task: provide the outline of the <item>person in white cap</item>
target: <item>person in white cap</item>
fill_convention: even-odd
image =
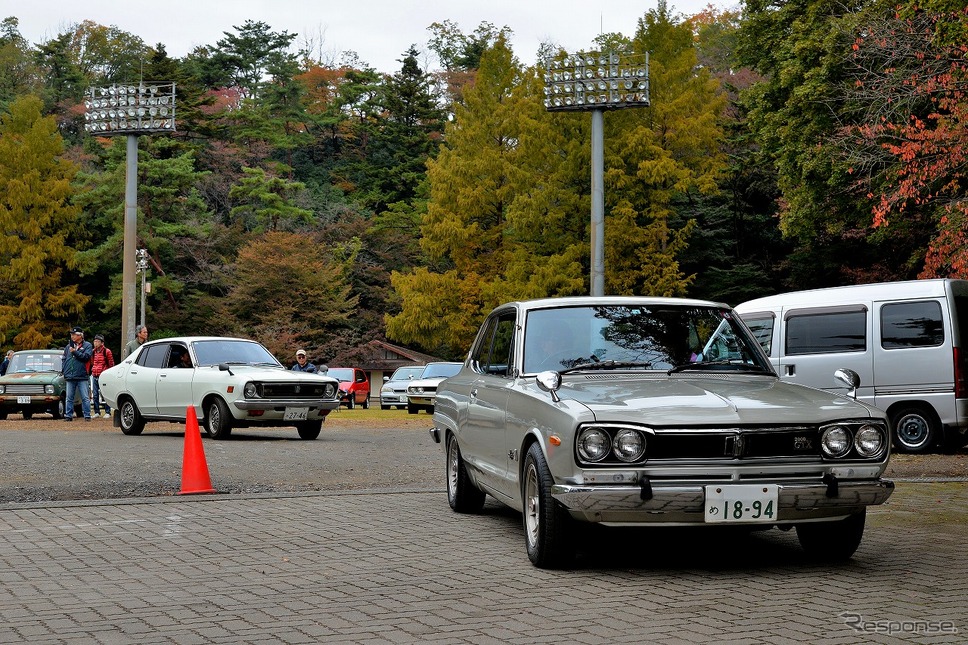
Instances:
[[[299,349],[296,353],[296,363],[290,368],[294,371],[299,371],[311,373],[317,373],[317,367],[312,363],[308,361],[307,355],[305,349]]]

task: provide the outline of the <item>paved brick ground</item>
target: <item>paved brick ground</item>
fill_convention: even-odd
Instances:
[[[968,635],[968,483],[901,484],[889,504],[871,513],[864,542],[851,563],[825,567],[805,561],[792,533],[772,531],[741,540],[705,531],[606,530],[589,533],[594,544],[571,572],[534,570],[525,557],[520,516],[490,503],[479,517],[452,514],[441,491],[367,492],[277,496],[215,496],[24,506],[0,510],[0,643],[317,643],[680,643],[925,642],[965,642]],[[859,626],[879,633],[855,631],[847,620]]]

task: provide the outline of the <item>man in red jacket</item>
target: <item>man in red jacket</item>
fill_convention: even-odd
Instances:
[[[98,333],[93,340],[93,352],[90,364],[93,383],[92,394],[95,416],[101,416],[100,411],[101,404],[100,389],[98,378],[103,371],[116,365],[111,350],[104,345],[104,336]],[[110,409],[105,400],[103,418],[110,418],[111,414]]]

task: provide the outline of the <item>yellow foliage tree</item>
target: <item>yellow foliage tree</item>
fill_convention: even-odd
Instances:
[[[69,244],[69,233],[78,229],[79,208],[71,204],[71,181],[78,168],[63,156],[64,148],[54,117],[41,117],[42,102],[35,96],[24,96],[11,103],[8,112],[0,116],[0,292],[5,296],[0,307],[0,341],[5,342],[13,334],[13,346],[18,349],[46,348],[57,338],[66,338],[68,325],[77,321],[90,297],[79,292],[76,284],[65,284],[71,270],[77,267],[76,250]]]

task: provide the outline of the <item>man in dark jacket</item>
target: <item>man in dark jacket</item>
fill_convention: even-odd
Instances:
[[[83,330],[75,326],[71,331],[71,339],[64,351],[62,371],[66,381],[66,396],[64,418],[67,422],[73,421],[75,396],[80,394],[82,405],[82,410],[85,421],[91,421],[91,408],[88,365],[93,353],[92,344],[84,340]]]
[[[312,363],[308,361],[306,351],[300,348],[296,353],[296,363],[292,366],[291,370],[312,373],[317,373],[318,371],[317,367]]]

